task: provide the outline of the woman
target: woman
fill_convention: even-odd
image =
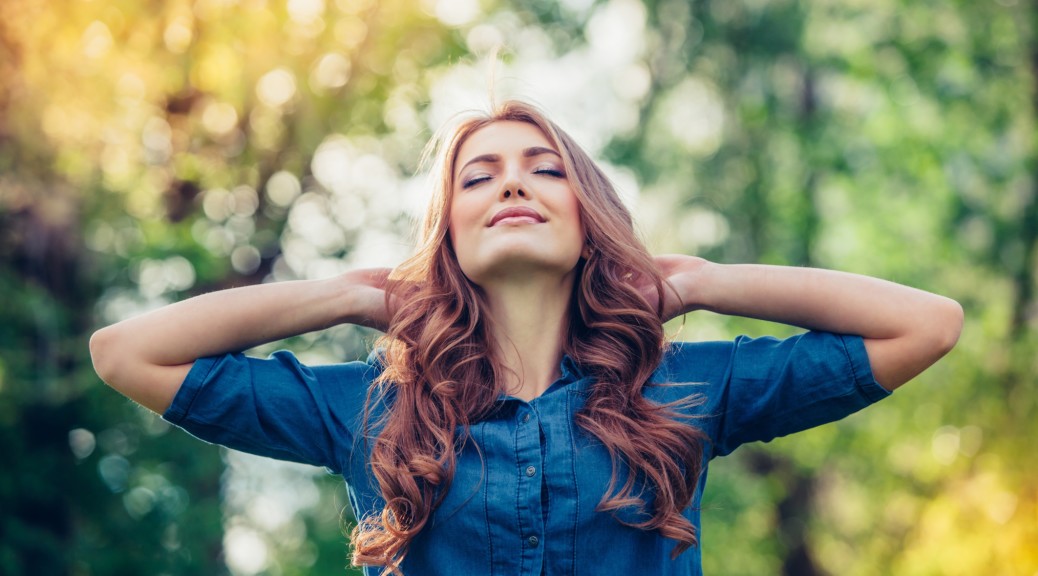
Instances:
[[[274,283],[202,295],[98,331],[90,341],[95,367],[107,384],[201,438],[258,454],[328,467],[344,475],[359,524],[352,534],[355,563],[407,574],[699,574],[698,507],[709,461],[748,441],[763,441],[838,419],[888,395],[951,350],[961,330],[962,310],[953,300],[872,278],[817,269],[717,264],[686,256],[651,257],[636,237],[627,211],[605,176],[569,136],[529,105],[507,101],[490,115],[461,123],[440,144],[440,176],[416,254],[388,277],[386,270],[360,270],[327,280]],[[388,330],[369,361],[307,368],[282,351],[264,360],[243,357],[240,349],[345,322]],[[805,327],[809,332],[785,340],[740,338],[732,342],[666,343],[661,322],[695,309],[753,317]]]

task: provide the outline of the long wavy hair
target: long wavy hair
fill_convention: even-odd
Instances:
[[[384,369],[368,396],[364,428],[374,436],[370,465],[387,505],[380,514],[362,518],[353,531],[354,565],[382,565],[397,574],[409,543],[428,521],[452,482],[458,452],[466,440],[455,433],[489,414],[502,391],[505,373],[490,337],[488,305],[480,288],[463,275],[448,234],[456,155],[467,136],[496,121],[519,121],[535,125],[560,152],[568,179],[578,199],[590,255],[579,262],[563,351],[594,379],[585,405],[576,416],[577,424],[603,444],[612,459],[612,478],[597,510],[615,512],[628,506],[646,508],[641,493],[654,495],[650,519],[625,524],[676,540],[674,557],[698,542],[694,527],[681,513],[691,504],[700,474],[704,433],[677,416],[674,406],[654,403],[641,394],[667,347],[661,321],[662,297],[652,306],[634,285],[654,285],[661,296],[665,284],[653,259],[635,233],[632,218],[609,180],[572,138],[530,104],[506,100],[487,115],[469,118],[434,140],[437,152],[435,188],[420,234],[416,253],[395,271],[387,291],[387,306],[398,302],[388,331],[379,341]],[[389,408],[377,422],[369,422],[372,404],[385,400]]]

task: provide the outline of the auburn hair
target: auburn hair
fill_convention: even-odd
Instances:
[[[481,290],[461,272],[448,233],[456,156],[467,136],[498,120],[525,122],[536,126],[561,153],[568,181],[578,198],[590,255],[579,263],[563,352],[594,379],[585,405],[575,417],[580,427],[603,443],[612,460],[612,478],[597,510],[615,512],[628,506],[645,507],[641,494],[653,495],[651,518],[641,522],[620,522],[676,540],[674,557],[698,542],[694,526],[681,512],[691,504],[701,471],[704,433],[678,417],[673,405],[662,405],[646,399],[642,393],[667,346],[661,321],[662,297],[654,308],[634,286],[649,283],[662,295],[665,283],[653,259],[634,231],[632,217],[607,177],[570,136],[530,104],[506,100],[487,115],[468,118],[433,140],[438,160],[433,195],[421,229],[415,254],[395,270],[387,290],[387,306],[394,308],[388,332],[377,342],[384,368],[368,395],[364,428],[374,439],[371,449],[371,471],[387,504],[380,514],[360,518],[352,533],[354,565],[380,565],[397,574],[411,540],[423,528],[453,481],[457,453],[466,441],[455,433],[487,416],[503,391],[504,371],[490,339],[488,307]],[[384,401],[387,407],[377,422],[370,422],[373,404]],[[619,472],[626,467],[625,480],[618,487]]]

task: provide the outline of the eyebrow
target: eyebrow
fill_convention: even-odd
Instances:
[[[523,149],[523,157],[529,158],[547,154],[555,155],[561,158],[561,155],[553,149],[541,146],[535,146]],[[462,171],[471,164],[476,163],[485,162],[490,163],[499,162],[501,158],[499,154],[482,154],[471,159],[462,166],[458,173]]]

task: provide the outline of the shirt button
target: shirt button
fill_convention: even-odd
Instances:
[[[539,540],[537,536],[531,536],[528,538],[528,542],[531,547],[537,547],[539,543]]]
[[[529,422],[531,415],[528,413],[527,413],[523,415],[522,422],[525,423]]]
[[[527,467],[525,471],[527,476],[529,477],[533,477],[536,473],[536,468],[532,465]]]

